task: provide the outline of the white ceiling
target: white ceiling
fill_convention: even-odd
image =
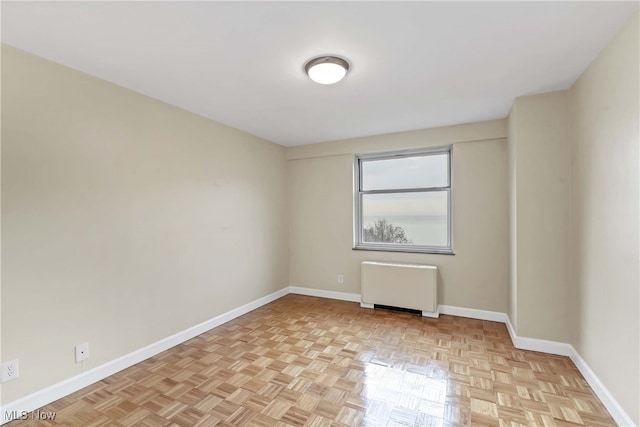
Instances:
[[[637,2],[167,2],[2,2],[2,38],[3,42],[286,146],[288,146],[506,117],[516,96],[568,88],[638,7]],[[311,82],[302,71],[305,61],[320,54],[338,54],[349,60],[353,67],[344,81],[329,87]]]

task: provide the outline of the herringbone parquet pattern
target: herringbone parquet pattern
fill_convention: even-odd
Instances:
[[[613,420],[568,358],[514,349],[504,324],[449,316],[432,319],[408,314],[359,308],[358,304],[296,295],[289,295],[47,406],[42,410],[58,412],[55,421],[13,421],[9,427],[64,425],[69,426],[203,426],[553,426],[613,426]]]

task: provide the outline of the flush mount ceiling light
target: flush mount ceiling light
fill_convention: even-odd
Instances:
[[[311,60],[305,64],[305,71],[312,80],[320,84],[334,84],[341,80],[347,73],[349,69],[349,63],[345,60],[341,58],[333,56],[322,56]]]

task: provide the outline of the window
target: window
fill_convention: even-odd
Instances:
[[[453,254],[452,238],[451,203],[452,198],[451,179],[451,147],[440,147],[428,149],[363,155],[356,156],[355,203],[355,249]]]

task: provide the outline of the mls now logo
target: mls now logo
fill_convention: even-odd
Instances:
[[[13,410],[11,411],[5,411],[4,415],[4,419],[8,421],[17,420],[25,420],[29,419],[29,412],[27,411],[21,411]]]
[[[13,411],[5,411],[3,415],[5,420],[9,421],[16,420],[29,420],[27,419],[36,420],[53,420],[57,417],[55,412],[42,411],[38,410],[33,412],[12,410]]]

